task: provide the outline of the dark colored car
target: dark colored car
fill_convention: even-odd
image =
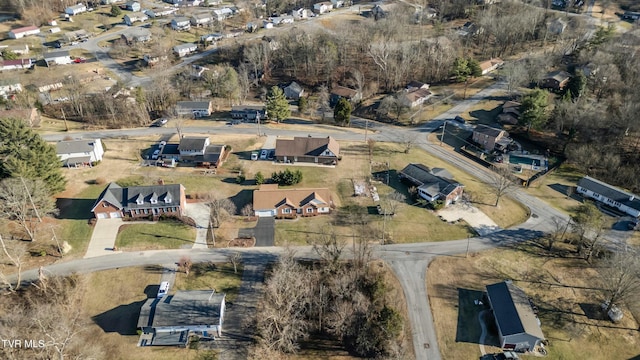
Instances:
[[[466,123],[466,120],[460,116],[457,116],[453,119],[456,121],[463,124]]]

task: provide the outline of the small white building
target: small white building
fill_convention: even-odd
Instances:
[[[311,11],[307,9],[303,8],[298,8],[300,9],[295,9],[291,11],[291,15],[296,19],[306,19],[311,16]]]
[[[187,43],[179,45],[173,47],[173,51],[179,56],[177,57],[183,57],[197,51],[197,45],[193,43]]]
[[[313,9],[319,13],[317,14],[323,14],[328,12],[332,10],[333,8],[333,4],[330,2],[322,2],[314,4]]]
[[[166,7],[164,8],[154,8],[145,10],[144,12],[148,17],[153,18],[168,16],[176,12],[177,12],[178,9],[171,7]]]
[[[89,164],[90,165],[102,160],[104,153],[104,149],[100,139],[84,139],[82,140],[65,140],[61,141],[56,144],[56,153],[63,166],[70,167],[75,167],[79,165]]]
[[[58,33],[62,30],[58,27],[53,27],[49,29],[49,32],[52,33]]]
[[[47,66],[54,65],[62,65],[71,64],[72,62],[69,51],[55,51],[44,54],[44,59]]]
[[[331,0],[331,4],[332,3],[334,8],[340,8],[344,6],[344,0]]]
[[[606,205],[617,209],[627,214],[636,218],[640,218],[640,198],[636,195],[622,190],[618,188],[588,176],[584,176],[578,183],[577,192],[587,197],[595,200]]]
[[[8,34],[9,38],[15,39],[19,39],[24,37],[27,36],[38,34],[40,33],[40,29],[36,26],[26,26],[28,27],[23,27],[15,29],[10,30]]]
[[[207,13],[203,13],[199,14],[196,14],[192,16],[190,20],[192,26],[204,26],[212,23],[214,19],[212,15]]]
[[[286,16],[273,17],[271,18],[271,22],[276,26],[284,24],[290,24],[294,23],[294,17],[290,15],[284,15]]]
[[[271,29],[275,26],[274,25],[271,21],[263,20],[263,28],[266,29]]]
[[[221,21],[231,17],[234,15],[233,10],[227,7],[223,7],[225,8],[217,9],[213,10],[213,14],[216,19],[216,20]]]
[[[82,13],[86,12],[87,8],[84,4],[80,3],[79,4],[67,7],[65,10],[65,14],[72,16]]]
[[[144,13],[140,12],[134,12],[124,16],[124,21],[128,26],[132,26],[134,24],[138,22],[144,22],[148,20],[148,16]]]
[[[125,5],[126,10],[135,12],[139,12],[141,8],[141,6],[139,2],[135,1],[128,1]]]
[[[186,17],[177,17],[173,19],[172,18],[171,25],[172,29],[178,31],[185,31],[190,29],[191,25],[190,19]]]

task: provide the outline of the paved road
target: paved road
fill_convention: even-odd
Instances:
[[[274,246],[275,228],[275,219],[272,217],[260,217],[257,222],[256,226],[253,228],[239,229],[239,237],[255,237],[256,241],[255,247],[261,247]]]

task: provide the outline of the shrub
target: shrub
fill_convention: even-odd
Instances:
[[[236,177],[236,183],[240,184],[244,183],[244,182],[246,179],[245,175],[244,175],[241,174]]]
[[[283,186],[287,186],[296,184],[302,182],[302,172],[299,170],[292,171],[288,168],[283,171],[278,172],[274,172],[271,177],[273,181]]]
[[[95,184],[98,185],[104,185],[106,183],[106,179],[102,177],[99,177],[95,179]]]
[[[446,203],[442,200],[438,200],[431,202],[431,206],[432,206],[435,211],[436,209],[436,211],[441,209],[444,208],[445,204]]]
[[[259,185],[263,184],[265,179],[264,178],[263,174],[261,172],[257,172],[255,176],[255,181],[257,185]]]

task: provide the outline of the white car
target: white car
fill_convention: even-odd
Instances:
[[[151,157],[151,159],[155,160],[158,159],[160,151],[160,149],[156,149],[153,153]]]
[[[260,159],[262,160],[266,160],[268,155],[268,151],[266,150],[262,150],[260,155]]]

